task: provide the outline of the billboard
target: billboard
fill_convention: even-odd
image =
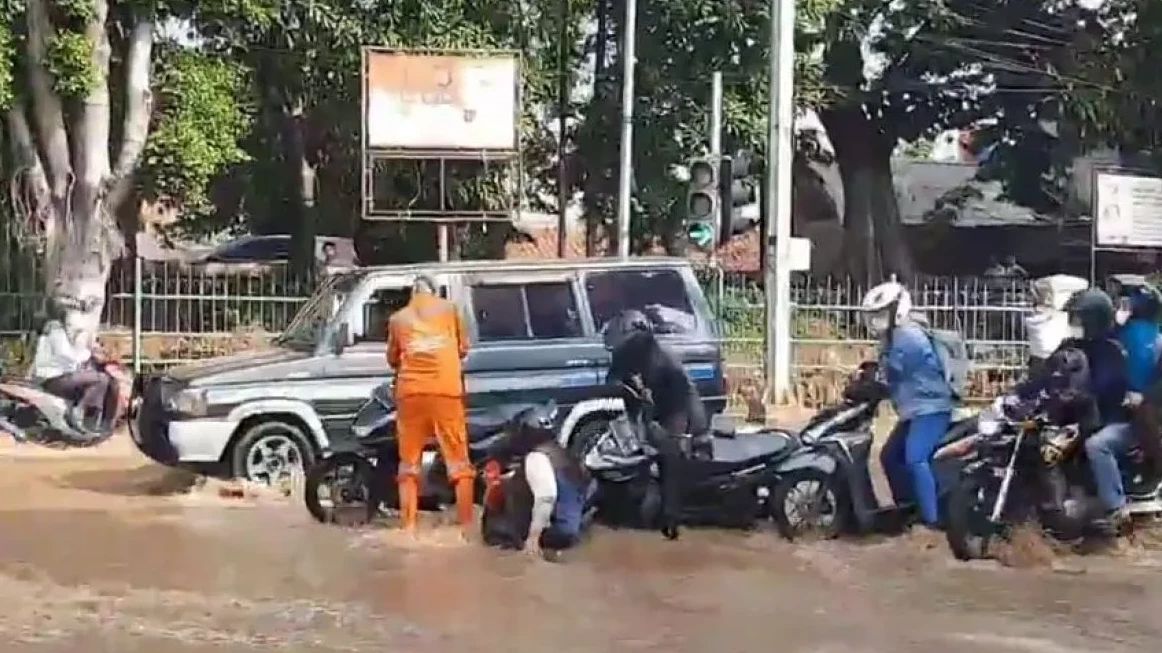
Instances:
[[[507,52],[486,52],[429,54],[368,48],[364,50],[364,130],[367,148],[389,150],[517,150],[519,71],[518,54]]]
[[[1101,172],[1097,174],[1094,189],[1094,207],[1096,239],[1096,246],[1162,247],[1162,178]]]

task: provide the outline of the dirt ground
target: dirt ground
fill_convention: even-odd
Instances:
[[[149,463],[123,437],[92,451],[60,452],[6,444],[0,447],[0,488],[5,498],[0,521],[0,648],[4,652],[145,653],[427,651],[542,653],[633,651],[748,653],[768,649],[788,653],[939,651],[943,653],[1012,652],[1044,653],[1158,651],[1162,636],[1162,560],[1147,537],[1097,555],[1060,554],[1034,543],[1006,564],[954,562],[941,539],[926,535],[788,544],[766,527],[756,532],[688,531],[679,542],[665,542],[657,533],[599,531],[560,565],[456,542],[453,531],[433,518],[420,542],[406,544],[386,524],[357,531],[314,524],[299,501],[258,492],[237,499],[221,485]]]

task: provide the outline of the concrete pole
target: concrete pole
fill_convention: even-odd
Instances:
[[[618,232],[618,253],[621,258],[628,258],[630,251],[630,209],[632,173],[634,94],[634,79],[636,59],[636,0],[627,0],[624,21],[624,41],[621,55],[623,61],[622,112],[619,177]]]

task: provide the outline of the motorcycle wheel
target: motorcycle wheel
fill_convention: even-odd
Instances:
[[[989,514],[992,509],[994,494],[976,475],[963,475],[953,487],[948,501],[946,538],[953,555],[958,559],[964,561],[987,558],[990,553],[990,546],[993,540],[998,534],[996,526],[989,521]]]
[[[305,478],[304,500],[309,513],[320,523],[337,524],[344,526],[360,526],[369,523],[378,512],[371,485],[374,480],[374,467],[364,458],[352,453],[342,453],[318,461],[310,469]],[[327,493],[325,499],[319,495],[325,488]]]
[[[789,541],[810,536],[820,539],[834,539],[847,529],[851,514],[846,494],[837,486],[835,477],[815,469],[806,469],[791,473],[780,479],[772,492],[770,513],[780,534]]]

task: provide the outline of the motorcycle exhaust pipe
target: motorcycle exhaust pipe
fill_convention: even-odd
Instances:
[[[943,460],[963,457],[970,453],[979,439],[979,434],[975,434],[942,446],[934,455],[934,460]]]

